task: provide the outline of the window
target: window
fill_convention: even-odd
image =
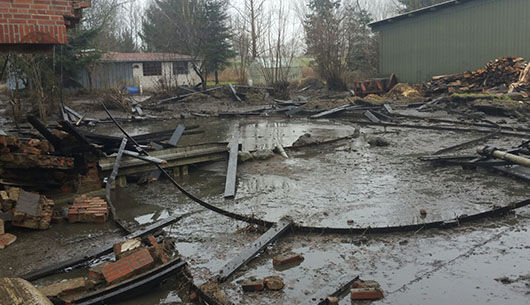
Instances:
[[[178,62],[173,62],[173,75],[179,75],[188,74],[189,72],[188,66],[188,62],[184,61],[180,61]]]
[[[162,69],[161,62],[144,62],[143,65],[143,75],[146,76],[157,76],[162,75]]]

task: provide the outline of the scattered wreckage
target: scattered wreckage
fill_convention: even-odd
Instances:
[[[129,231],[117,218],[109,194],[114,181],[119,182],[118,175],[127,176],[147,173],[154,181],[163,176],[193,202],[218,214],[268,230],[240,253],[221,267],[206,285],[196,287],[187,268],[188,264],[172,249],[170,238],[165,238],[160,230],[192,214],[172,216],[126,236],[116,243],[27,274],[23,278],[36,284],[38,280],[51,275],[78,269],[86,271],[86,276],[40,287],[40,292],[58,304],[106,304],[133,296],[170,278],[177,281],[175,287],[181,288],[182,298],[204,304],[229,304],[223,298],[213,297],[211,292],[224,283],[260,254],[265,248],[289,234],[340,234],[345,235],[392,234],[400,232],[416,232],[429,229],[446,229],[489,218],[504,216],[512,211],[530,205],[530,199],[509,203],[495,203],[490,210],[470,215],[462,214],[451,219],[395,226],[345,227],[327,227],[307,226],[287,217],[275,222],[229,211],[218,204],[209,203],[195,195],[177,182],[173,169],[182,174],[186,165],[217,160],[228,160],[224,198],[235,198],[238,157],[241,158],[240,135],[236,132],[229,143],[208,143],[185,146],[177,145],[182,136],[200,132],[198,126],[179,126],[174,130],[135,136],[130,136],[103,104],[110,119],[122,133],[124,137],[114,137],[87,132],[68,121],[60,122],[58,130],[51,131],[35,118],[28,119],[46,140],[23,140],[5,135],[0,136],[2,182],[1,201],[3,214],[8,213],[10,225],[36,229],[46,229],[54,219],[65,218],[71,223],[116,221],[124,231]],[[467,169],[480,167],[510,175],[530,182],[530,141],[524,140],[517,148],[503,149],[482,145],[475,155],[446,155],[465,148],[486,144],[491,138],[499,136],[522,139],[527,138],[530,128],[507,126],[481,119],[472,122],[461,120],[448,120],[402,114],[391,107],[391,103],[376,103],[367,98],[348,97],[339,105],[325,109],[310,109],[307,101],[294,100],[290,101],[277,100],[275,106],[224,115],[228,116],[279,115],[288,117],[306,115],[311,120],[338,117],[357,126],[369,125],[387,128],[413,128],[484,134],[479,138],[438,150],[430,155],[420,157],[421,161],[444,165],[458,165]],[[336,304],[348,293],[352,302],[381,299],[385,296],[378,282],[362,281],[355,275],[346,275],[333,285],[339,289],[335,291],[319,291],[303,304]],[[66,214],[58,215],[53,211],[54,203],[43,193],[54,188],[84,192],[88,190],[100,190],[106,185],[105,199],[95,196],[81,196],[73,198]],[[241,283],[242,292],[277,291],[284,289],[283,280],[275,275],[262,278],[249,278]],[[290,148],[276,143],[276,151],[285,158],[290,158],[288,152],[305,146],[322,145],[360,136],[358,130],[352,135],[327,141],[313,140],[310,134],[304,134]],[[426,102],[406,106],[423,112],[446,107],[464,97],[443,95]],[[472,90],[488,71],[498,71],[497,65],[520,72],[519,59],[488,65],[487,71],[467,77],[470,85],[460,85]],[[271,266],[275,271],[296,266],[305,258],[300,253],[284,253],[272,259]],[[0,224],[0,246],[14,242],[9,233],[5,233],[3,220]],[[369,145],[377,146],[390,145],[383,139],[375,139]],[[234,100],[242,97],[235,87],[230,87]],[[120,268],[126,265],[134,265],[125,273],[121,273]],[[35,175],[46,177],[42,182],[31,178]],[[178,101],[179,97],[160,102],[167,103]],[[78,117],[69,110],[71,122]],[[418,212],[424,217],[429,211],[422,209]],[[525,88],[521,81],[517,87],[519,91]],[[481,110],[497,106],[481,105]],[[440,82],[449,78],[435,78]]]

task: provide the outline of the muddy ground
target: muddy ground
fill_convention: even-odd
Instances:
[[[350,122],[350,117],[319,120],[274,117],[230,118],[197,118],[181,114],[199,111],[201,107],[179,111],[176,105],[175,116],[157,115],[174,119],[123,124],[130,133],[137,134],[173,128],[178,124],[200,125],[205,134],[185,136],[180,144],[216,141],[228,141],[235,130],[240,129],[243,150],[271,149],[276,140],[289,147],[300,135],[308,133],[321,141],[353,135],[360,129],[360,136],[329,144],[313,146],[288,151],[289,160],[277,155],[269,159],[244,162],[238,166],[237,194],[235,200],[225,200],[223,196],[226,168],[226,161],[191,167],[188,176],[179,177],[177,181],[197,196],[228,210],[273,221],[287,215],[304,225],[339,227],[391,226],[450,219],[463,214],[469,215],[488,210],[495,204],[503,205],[530,198],[528,183],[482,170],[464,170],[459,167],[435,167],[417,159],[445,147],[480,137],[484,134],[361,126]],[[291,234],[273,244],[248,266],[234,275],[222,288],[234,304],[318,304],[318,299],[334,292],[344,280],[358,276],[379,281],[386,296],[376,304],[527,304],[530,297],[530,271],[528,227],[530,223],[530,208],[526,207],[500,219],[487,220],[448,230],[421,230],[415,233],[360,236],[310,235]],[[187,259],[196,282],[200,284],[215,275],[219,269],[260,235],[245,224],[205,210],[185,197],[166,180],[144,185],[129,184],[126,188],[116,190],[113,195],[119,215],[132,230],[174,214],[198,212],[167,228],[165,232],[176,240],[176,248]],[[49,230],[40,232],[17,230],[11,232],[19,237],[16,243],[1,251],[0,277],[18,275],[81,253],[87,249],[109,244],[126,233],[110,222],[104,225],[56,224]],[[239,282],[252,276],[262,277],[280,274],[287,286],[282,292],[242,293]],[[182,304],[169,283],[155,291],[122,304],[139,305]],[[300,253],[306,258],[300,265],[287,270],[274,270],[271,257],[289,251]],[[501,136],[487,142],[498,147],[511,147],[520,145],[522,138]],[[100,124],[90,130],[111,135],[120,135],[114,125]],[[403,113],[455,119],[448,113],[420,113],[396,106]],[[384,147],[373,147],[368,142],[374,135],[386,139],[391,145]],[[510,123],[525,124],[516,118],[487,117],[493,121],[506,120]],[[230,102],[220,105],[223,111],[241,109]],[[475,154],[472,147],[457,154]],[[419,209],[427,210],[427,217],[420,217]],[[46,283],[58,278],[53,276],[39,283]],[[346,296],[340,304],[351,304]]]

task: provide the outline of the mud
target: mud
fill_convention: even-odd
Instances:
[[[289,160],[277,155],[270,160],[242,162],[238,169],[238,183],[236,199],[227,201],[223,197],[226,161],[190,168],[190,175],[176,178],[179,183],[198,197],[231,211],[275,221],[287,214],[303,225],[340,227],[386,226],[426,222],[489,210],[492,204],[505,204],[529,198],[530,190],[527,183],[496,175],[481,170],[467,171],[457,167],[438,168],[419,161],[417,157],[481,136],[476,134],[372,127],[362,127],[360,137],[324,145],[288,150]],[[364,279],[377,279],[385,292],[385,299],[373,304],[504,304],[527,304],[529,292],[528,271],[530,267],[527,255],[529,249],[527,228],[530,223],[530,208],[525,208],[501,220],[490,220],[445,231],[432,230],[413,233],[363,237],[304,235],[290,235],[277,242],[246,267],[238,272],[223,287],[229,299],[236,304],[317,304],[317,297],[324,297],[338,289],[342,279],[359,275]],[[177,250],[185,257],[198,284],[206,282],[229,260],[260,235],[246,228],[246,224],[232,220],[203,209],[178,192],[167,180],[141,186],[132,184],[114,192],[113,197],[120,218],[125,219],[132,229],[172,215],[195,211],[199,212],[166,229],[167,234],[175,238]],[[205,133],[183,137],[181,145],[200,142],[228,141],[237,127],[241,132],[241,142],[245,151],[273,148],[277,140],[287,147],[306,132],[323,141],[353,134],[358,126],[339,120],[281,120],[261,119],[201,119],[171,120],[152,123],[134,123],[123,125],[131,135],[174,128],[177,123],[201,126]],[[110,223],[102,226],[57,224],[45,232],[18,232],[19,241],[1,252],[0,276],[20,274],[75,255],[84,249],[110,243],[123,233]],[[282,292],[241,293],[239,282],[252,276],[263,277],[280,274],[286,285]],[[140,298],[119,304],[128,305],[182,304],[171,284],[167,285]],[[300,265],[282,271],[272,268],[272,257],[290,251],[303,254],[304,260]],[[496,138],[488,143],[500,147],[509,147],[519,144],[515,138]],[[372,146],[367,142],[373,135],[389,141],[390,145],[385,147]],[[97,126],[94,131],[119,136],[119,131],[107,126]],[[502,277],[519,280],[505,284],[495,280]],[[475,154],[472,147],[458,154]],[[426,218],[420,215],[420,208],[427,211]],[[350,304],[347,297],[340,304]]]

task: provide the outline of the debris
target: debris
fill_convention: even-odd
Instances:
[[[277,141],[275,149],[277,151],[285,158],[288,159],[289,157],[285,151],[282,145],[279,141]]]
[[[274,157],[274,153],[272,150],[268,149],[264,149],[262,150],[258,150],[252,154],[253,159],[260,160],[266,160],[271,158]]]
[[[288,253],[277,256],[272,260],[273,266],[278,267],[282,267],[288,265],[293,265],[302,262],[304,259],[302,255],[301,254],[291,253]]]
[[[496,59],[487,63],[485,67],[472,72],[465,72],[461,74],[457,74],[437,76],[433,77],[431,81],[426,85],[431,94],[439,94],[448,92],[455,93],[481,92],[486,90],[503,86],[506,88],[512,84],[518,82],[520,76],[524,71],[527,66],[527,62],[523,58],[506,57]]]
[[[87,197],[86,195],[82,195],[82,196],[75,198],[73,204],[69,209],[67,215],[69,223],[77,223],[81,222],[86,223],[104,223],[108,220],[109,211],[107,203],[102,199],[98,197]]]
[[[307,301],[303,304],[312,304],[315,300],[319,300],[318,305],[327,305],[334,304],[335,299],[338,303],[338,297],[342,297],[348,293],[351,289],[354,281],[358,280],[358,276],[353,277],[346,275],[339,280],[337,285],[339,288],[331,294],[327,289],[322,289],[323,291],[316,292],[312,298],[311,296],[311,301]]]
[[[368,138],[367,142],[372,146],[375,147],[385,147],[390,145],[390,142],[382,137],[376,136],[377,137],[372,137]]]
[[[296,140],[292,145],[293,147],[297,147],[310,145],[317,144],[318,142],[316,139],[312,138],[311,134],[307,133],[305,133]]]
[[[268,276],[270,277],[265,277],[263,281],[265,285],[268,290],[277,291],[281,290],[284,288],[284,284],[282,278],[279,276]]]
[[[352,288],[380,288],[380,284],[376,281],[372,280],[364,280],[356,279],[352,284]]]
[[[380,123],[380,121],[373,113],[368,110],[365,113],[364,111],[364,116],[368,118],[371,122],[376,123]]]
[[[427,213],[425,209],[420,209],[420,215],[424,217],[428,214]]]
[[[4,221],[3,219],[0,219],[0,235],[1,235],[5,234],[5,230]]]
[[[262,280],[250,279],[248,280],[244,280],[241,285],[243,292],[250,292],[263,291],[264,287],[264,281]]]
[[[236,131],[230,144],[230,148],[228,164],[227,171],[224,196],[226,198],[235,198],[236,188],[237,168],[239,145],[239,131]]]
[[[228,85],[231,92],[237,101],[242,102],[241,98],[238,95],[236,90],[233,85],[229,83]]]
[[[130,254],[131,254],[141,247],[141,238],[137,237],[139,238],[130,239],[122,242],[117,243],[113,246],[113,250],[116,260],[118,260],[125,257]]]
[[[339,305],[339,299],[336,297],[335,297],[330,296],[326,298],[326,304],[329,305]]]
[[[185,128],[183,125],[178,125],[168,142],[168,144],[174,147],[176,147],[181,137],[184,132]]]
[[[148,248],[152,257],[155,259],[156,263],[166,264],[169,260],[165,252],[164,242],[160,245],[154,236],[151,235],[147,237],[148,240],[151,245],[152,246]]]
[[[99,264],[89,269],[88,274],[88,279],[90,280],[92,284],[96,285],[104,282],[105,280],[103,273],[103,268],[108,265],[112,263],[108,261]]]
[[[150,269],[154,266],[154,261],[149,252],[149,250],[144,248],[133,253],[115,262],[103,267],[102,272],[106,282],[111,285],[121,282],[136,275],[140,274]]]
[[[62,300],[67,301],[72,300],[74,296],[79,296],[80,293],[84,293],[90,285],[84,277],[80,277],[61,282],[55,283],[39,288],[42,293],[48,297],[56,297]]]
[[[211,297],[221,304],[230,304],[229,300],[218,282],[214,281],[207,281],[207,282],[201,285],[200,288],[203,292]]]
[[[356,95],[363,97],[367,95],[375,93],[376,94],[383,94],[394,87],[397,83],[397,79],[394,73],[392,73],[389,78],[380,78],[372,79],[360,82],[355,82],[353,85],[353,89]]]
[[[30,283],[25,280],[18,278],[0,278],[0,304],[13,305],[53,305],[51,301],[36,288]]]
[[[26,192],[21,189],[20,195],[13,212],[12,226],[15,226],[27,228],[44,230],[49,228],[53,213],[54,202],[41,195]]]
[[[494,147],[486,146],[477,149],[477,152],[482,155],[486,156],[490,156],[507,161],[526,167],[530,168],[530,159],[514,154],[504,151],[502,151]]]
[[[354,288],[352,289],[351,290],[351,299],[354,300],[378,300],[383,298],[384,297],[383,292],[380,288]]]
[[[243,162],[245,162],[249,160],[253,159],[253,155],[249,152],[239,152],[238,156],[240,161]]]
[[[0,249],[3,249],[8,246],[15,242],[17,238],[15,235],[9,233],[5,233],[0,235]]]
[[[313,119],[325,117],[330,115],[338,113],[347,110],[350,106],[351,108],[351,104],[348,103],[332,109],[313,115],[309,117]]]
[[[400,83],[396,85],[385,95],[388,99],[389,98],[397,100],[402,99],[409,99],[422,97],[422,95],[419,91],[419,90],[405,83]]]
[[[292,225],[292,220],[288,218],[282,218],[279,222],[272,227],[266,232],[253,242],[253,244],[240,254],[225,265],[218,273],[218,281],[223,282],[227,280],[230,276],[240,268],[246,264],[256,256],[256,254],[263,250],[265,247],[278,238],[288,230]]]

